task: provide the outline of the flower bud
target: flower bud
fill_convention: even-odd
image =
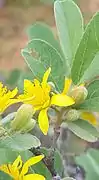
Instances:
[[[36,121],[37,120],[31,119],[30,120],[23,128],[22,132],[26,133],[27,132],[31,131],[35,126],[36,125]]]
[[[77,121],[75,120],[79,119],[80,115],[80,112],[75,109],[72,109],[68,111],[66,115],[66,120],[69,121]]]
[[[79,104],[83,103],[86,98],[88,94],[88,93],[87,89],[83,86],[79,86],[74,88],[73,88],[70,93],[70,96],[75,100],[75,104]]]
[[[15,117],[13,121],[11,122],[11,126],[13,130],[21,131],[21,129],[23,129],[26,125],[32,118],[33,114],[33,109],[31,105],[27,104],[22,104],[24,105],[21,105],[17,112]]]

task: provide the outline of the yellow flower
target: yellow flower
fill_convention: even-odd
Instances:
[[[0,81],[0,113],[4,113],[2,112],[11,105],[17,102],[20,102],[16,99],[13,99],[16,95],[18,93],[18,89],[16,87],[13,91],[7,90],[7,89],[6,85],[4,88],[3,85]]]
[[[44,176],[37,174],[27,174],[29,167],[37,163],[43,159],[44,157],[45,156],[41,155],[33,157],[26,161],[24,165],[23,164],[20,154],[15,161],[14,160],[13,164],[5,164],[0,166],[0,170],[8,174],[15,180],[34,180],[32,179],[37,180],[45,180]]]
[[[24,94],[21,95],[17,98],[19,99],[23,102],[27,104],[27,103],[32,105],[35,111],[39,110],[40,112],[38,118],[39,126],[42,132],[46,135],[48,131],[49,125],[49,123],[47,113],[48,109],[51,105],[64,106],[69,106],[73,104],[74,104],[74,100],[70,97],[66,95],[66,92],[68,89],[69,88],[65,86],[63,92],[60,94],[55,94],[51,97],[50,93],[51,91],[51,87],[47,82],[49,75],[51,71],[51,68],[49,68],[45,73],[43,77],[43,79],[41,83],[36,79],[32,82],[28,80],[24,80]]]

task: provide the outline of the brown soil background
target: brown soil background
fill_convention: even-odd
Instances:
[[[29,8],[24,7],[24,9],[21,5],[20,8],[17,4],[13,3],[11,4],[9,1],[11,0],[7,1],[10,3],[2,8],[0,8],[0,70],[2,70],[11,71],[12,69],[19,68],[24,69],[26,65],[25,64],[23,59],[20,54],[20,50],[24,47],[27,41],[27,37],[25,31],[26,28],[31,24],[32,24],[37,21],[45,22],[45,23],[49,24],[54,32],[56,31],[55,26],[54,18],[53,13],[53,9],[51,5],[46,5],[39,3],[39,0],[35,3],[33,0],[33,5]],[[84,16],[85,22],[86,22],[89,20],[93,13],[94,13],[99,10],[99,0],[78,0],[78,3]]]

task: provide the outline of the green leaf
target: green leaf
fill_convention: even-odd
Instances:
[[[57,0],[54,4],[54,11],[56,23],[58,33],[61,46],[67,62],[68,66],[69,67],[70,67],[73,57],[77,49],[78,45],[80,42],[83,32],[83,20],[82,15],[79,8],[78,7],[72,0],[68,0],[60,1]]]
[[[88,68],[94,59],[95,56],[99,50],[99,13],[95,14],[87,26],[85,30],[85,32],[80,43],[76,53],[75,56],[72,68],[72,78],[74,83],[77,84],[80,80],[84,74],[84,73]]]
[[[77,121],[69,123],[68,124],[68,128],[75,134],[82,139],[83,139],[89,142],[95,142],[99,136],[99,132],[97,132],[96,128],[90,124],[86,121],[82,120],[77,120]]]
[[[88,92],[88,94],[87,98],[84,102],[84,103],[79,106],[79,109],[81,109],[89,111],[99,112],[99,80],[97,79],[95,80],[89,84],[87,88]]]
[[[13,180],[13,178],[12,178],[7,174],[1,171],[0,172],[0,180]]]
[[[58,52],[62,53],[61,52],[60,46],[58,42],[55,38],[52,32],[52,31],[49,26],[43,23],[40,23],[38,22],[36,23],[35,24],[30,26],[27,30],[27,33],[30,40],[38,38],[37,39],[45,40],[43,41],[45,41],[52,45],[54,48],[58,50]]]
[[[57,173],[61,176],[62,176],[63,172],[63,167],[62,158],[60,153],[57,149],[54,154],[54,168]]]
[[[11,163],[16,159],[16,152],[10,150],[12,149],[7,148],[0,148],[0,155],[1,153],[0,160],[0,165],[4,164]]]
[[[33,147],[37,148],[38,147],[41,145],[39,139],[36,137],[30,134],[18,134],[8,137],[2,141],[1,140],[0,147],[6,147],[16,151],[24,151],[29,149]]]
[[[16,159],[18,155],[21,155],[23,161],[25,161],[29,159],[32,155],[33,154],[29,151],[27,151],[29,150],[20,152],[18,151],[13,151],[9,148],[0,148],[0,154],[2,154],[2,156],[0,158],[0,165],[4,164],[13,163],[15,159]]]
[[[61,155],[59,151],[58,150],[57,148],[54,152],[54,156],[53,154],[54,158],[54,168],[57,173],[61,176],[62,176],[63,172],[63,164]],[[50,155],[52,152],[52,148],[50,149],[48,149],[44,147],[42,148],[40,148],[40,152],[42,152],[46,157],[50,156]]]
[[[99,80],[97,80],[99,79],[95,80],[91,83],[89,84],[87,88],[88,92],[88,94],[87,99],[96,98],[94,97],[99,97]]]
[[[50,67],[51,67],[50,81],[54,81],[52,82],[57,86],[55,87],[59,90],[63,88],[64,80],[65,69],[64,65],[64,61],[58,51],[52,46],[48,43],[42,40],[38,39],[33,39],[33,40],[29,42],[26,48],[22,52],[22,54],[27,64],[35,77],[41,80],[43,76],[45,71]],[[57,65],[57,69],[56,67]]]
[[[84,103],[79,106],[79,109],[88,111],[99,112],[99,97],[92,97],[94,98],[86,99],[84,102]]]
[[[88,150],[86,154],[80,156],[75,158],[76,163],[80,165],[85,169],[86,173],[86,175],[85,180],[94,180],[92,179],[97,180],[99,179],[99,151],[97,150],[91,149],[89,150]]]
[[[87,81],[93,80],[93,78],[99,75],[99,53],[97,53],[94,58],[88,69],[85,71],[83,77],[81,79],[81,83]]]

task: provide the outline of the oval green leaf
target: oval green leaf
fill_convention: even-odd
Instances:
[[[80,80],[83,76],[85,71],[87,70],[94,59],[94,58],[98,52],[99,50],[99,13],[96,13],[91,20],[87,26],[85,30],[85,32],[78,47],[77,51],[74,58],[72,69],[71,74],[72,72],[72,77],[73,81],[75,84],[79,83]]]
[[[66,61],[68,65],[68,69],[69,68],[71,67],[71,63],[78,46],[78,45],[80,42],[83,32],[83,20],[82,15],[79,8],[78,7],[72,0],[68,0],[60,1],[57,0],[54,4],[54,11],[56,23],[58,34],[60,42],[63,52],[65,56]]]
[[[22,50],[22,54],[25,60],[25,61],[29,67],[35,77],[41,80],[43,76],[45,71],[50,67],[51,67],[51,71],[49,80],[53,82],[56,86],[57,90],[59,90],[63,88],[64,82],[64,76],[65,72],[64,61],[60,54],[55,48],[45,41],[44,41],[40,39],[34,39],[30,41],[27,46],[26,49]],[[57,69],[56,67],[57,65]]]
[[[86,121],[82,120],[77,120],[77,121],[70,123],[68,123],[68,128],[75,134],[82,139],[83,139],[89,142],[95,142],[99,136],[99,134],[95,128],[90,124]]]
[[[6,138],[2,141],[0,143],[0,147],[5,147],[11,149],[15,151],[24,151],[29,149],[33,147],[37,148],[37,146],[38,148],[41,144],[38,138],[32,135],[27,133],[28,134],[16,134],[12,136]]]

